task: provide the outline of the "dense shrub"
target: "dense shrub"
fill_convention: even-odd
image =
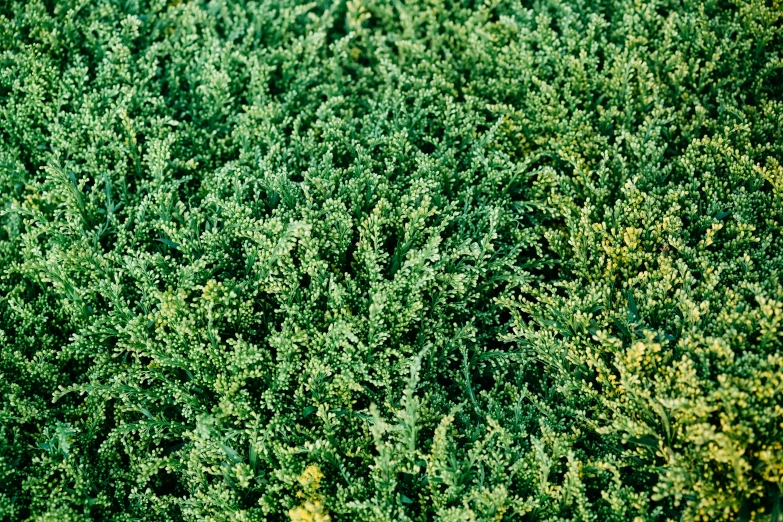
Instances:
[[[783,521],[783,4],[778,0],[486,0],[315,1],[7,0],[0,4],[0,513],[4,520],[422,521],[525,520],[636,521],[691,520]]]

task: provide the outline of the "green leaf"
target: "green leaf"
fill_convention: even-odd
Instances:
[[[157,241],[175,249],[179,249],[180,245],[166,238],[157,238],[156,241]]]

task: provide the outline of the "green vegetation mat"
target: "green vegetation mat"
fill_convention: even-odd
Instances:
[[[783,521],[783,2],[777,0],[318,0],[306,4],[287,0],[0,0],[0,520],[223,521]]]

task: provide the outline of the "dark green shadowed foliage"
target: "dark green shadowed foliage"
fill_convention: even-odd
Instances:
[[[712,521],[783,522],[783,3],[779,0],[393,0],[211,0],[0,0],[0,520],[15,521],[546,521],[615,522]]]

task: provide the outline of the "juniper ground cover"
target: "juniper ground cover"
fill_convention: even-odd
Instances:
[[[778,0],[319,0],[309,3],[286,0],[0,0],[0,520],[443,521],[783,521],[783,3]]]

